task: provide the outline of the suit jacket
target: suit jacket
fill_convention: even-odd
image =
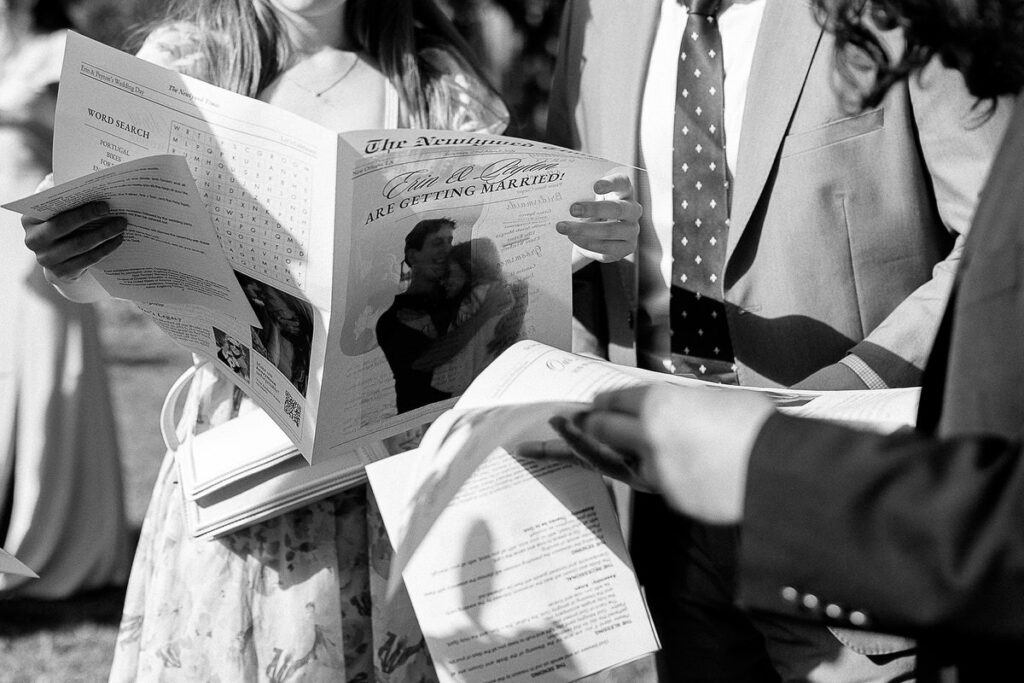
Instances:
[[[751,456],[741,550],[741,597],[745,605],[847,623],[856,611],[855,621],[917,633],[936,655],[953,658],[978,680],[1006,680],[984,669],[1000,658],[1019,668],[1019,649],[1024,639],[1024,477],[1021,441],[1024,430],[1024,195],[1024,107],[1018,106],[983,196],[961,265],[957,288],[926,371],[917,432],[888,438],[861,434],[830,425],[775,416],[764,426]]]
[[[1002,127],[1002,112],[984,125],[966,129],[972,102],[956,73],[936,67],[924,78],[894,89],[880,108],[854,115],[837,94],[832,39],[816,24],[806,0],[768,0],[758,39],[748,91],[734,181],[724,286],[728,320],[742,384],[789,385],[852,352],[863,358],[890,386],[917,385],[945,303],[962,244],[956,237],[966,229]],[[656,0],[570,0],[567,6],[549,116],[551,141],[630,164],[637,163],[640,108],[648,61],[661,6]],[[577,327],[576,350],[605,355],[615,362],[635,365],[636,275],[633,261],[583,268],[576,281],[574,311],[585,329]],[[639,173],[635,183],[642,199],[647,191],[644,175]]]

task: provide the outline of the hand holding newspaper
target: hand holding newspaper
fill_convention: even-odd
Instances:
[[[604,391],[643,384],[656,383],[699,388],[711,392],[751,391],[766,394],[781,410],[793,415],[838,421],[855,426],[890,431],[914,424],[919,388],[886,390],[822,392],[730,386],[613,364],[563,351],[535,341],[522,341],[503,353],[474,381],[452,409],[435,421],[425,434],[407,478],[413,491],[406,492],[409,505],[395,535],[397,552],[392,576],[395,580],[445,508],[485,460],[497,450],[514,450],[521,442],[556,439],[561,435],[551,425],[551,420],[588,409],[594,396]],[[385,465],[368,465],[371,476],[374,469]]]
[[[92,201],[106,201],[114,215],[124,215],[128,220],[125,242],[96,269],[93,275],[112,296],[151,303],[200,305],[249,325],[260,325],[221,249],[215,231],[184,158],[171,155],[159,155],[139,159],[98,171],[3,206],[37,220],[46,220],[63,211]]]
[[[636,658],[656,648],[606,487],[595,471],[558,460],[520,460],[511,454],[521,442],[557,438],[551,421],[589,408],[594,395],[606,390],[653,382],[696,387],[703,391],[756,391],[767,394],[785,412],[847,422],[886,431],[914,423],[918,389],[826,393],[738,388],[614,365],[527,341],[511,347],[477,378],[455,406],[429,428],[418,449],[367,466],[368,476],[395,550],[389,589],[396,592],[404,579],[441,680],[472,683],[505,680],[530,680],[549,673],[556,680],[572,680]]]

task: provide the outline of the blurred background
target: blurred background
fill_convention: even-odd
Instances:
[[[546,105],[551,73],[557,48],[558,29],[564,0],[436,0],[476,51],[495,85],[500,89],[513,113],[516,135],[533,138],[542,135],[546,120]],[[119,47],[124,44],[131,26],[141,23],[159,4],[142,0],[68,0],[74,9],[72,20],[95,39]]]
[[[130,557],[164,450],[157,424],[160,407],[170,383],[190,364],[190,356],[159,331],[129,303],[108,300],[95,308],[95,326],[107,373],[123,473],[124,508],[129,530]],[[0,681],[106,681],[124,595],[124,585],[76,590],[66,597],[44,599],[14,591],[0,591]],[[511,134],[539,139],[544,132],[549,85],[557,44],[558,25],[564,0],[439,0],[480,58],[514,114]],[[33,28],[8,17],[19,0],[0,0],[0,12],[9,15],[0,28],[0,134],[15,131],[23,138],[38,134],[36,117],[31,110],[10,112],[4,88],[22,82],[25,71],[36,73],[55,64],[42,65],[15,54],[11,46],[23,39]],[[124,45],[132,27],[157,5],[141,0],[69,0],[63,3],[73,24],[83,33],[119,48]],[[6,137],[0,137],[7,159],[0,161],[0,178],[16,177],[34,187],[40,168],[46,168],[46,158],[12,166]],[[11,213],[0,227],[17,242],[20,229]],[[35,30],[46,30],[47,17],[35,17]],[[9,522],[0,509],[0,532],[5,533]],[[23,246],[7,247],[3,248],[28,254]],[[38,98],[52,97],[52,93],[38,92]]]

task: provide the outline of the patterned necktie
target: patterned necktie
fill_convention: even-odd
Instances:
[[[721,38],[715,15],[721,0],[689,0],[689,14],[679,53],[673,147],[673,258],[670,314],[673,354],[717,361],[722,363],[692,363],[697,373],[721,372],[730,368],[733,358],[723,302],[723,276],[728,228],[729,185],[725,152],[723,69]]]

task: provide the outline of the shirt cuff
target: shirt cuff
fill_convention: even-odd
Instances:
[[[847,367],[858,375],[858,376],[870,390],[888,389],[889,387],[883,379],[861,358],[855,354],[851,353],[842,358],[839,362]]]

